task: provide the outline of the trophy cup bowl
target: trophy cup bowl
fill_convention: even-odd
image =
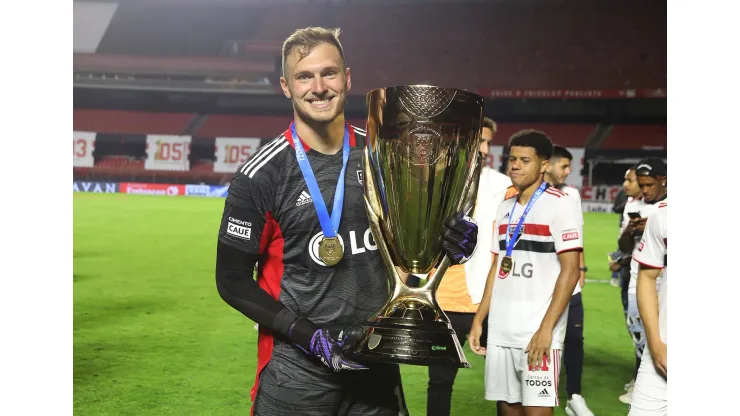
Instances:
[[[483,117],[483,97],[463,90],[423,85],[413,85],[375,89],[368,93],[367,143],[364,152],[365,203],[371,229],[381,255],[387,267],[391,295],[385,305],[373,316],[361,324],[363,331],[361,339],[345,348],[344,354],[361,362],[382,362],[421,365],[454,365],[465,368],[470,367],[448,318],[436,302],[435,293],[450,262],[442,247],[445,222],[458,213],[472,214],[475,203],[482,160],[478,150]],[[435,269],[423,287],[410,288],[401,280],[398,269],[407,273],[426,274]]]

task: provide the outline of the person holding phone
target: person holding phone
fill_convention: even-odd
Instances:
[[[645,329],[639,314],[637,303],[637,281],[638,265],[634,259],[634,255],[638,248],[639,244],[637,244],[642,237],[648,216],[657,210],[658,203],[667,199],[667,163],[661,159],[655,158],[645,158],[640,161],[635,168],[635,175],[643,199],[632,201],[625,206],[623,231],[618,241],[620,250],[624,253],[632,253],[633,257],[630,263],[630,279],[627,294],[628,298],[627,315],[627,326],[635,347],[636,357],[636,365],[633,381],[627,384],[627,392],[619,397],[620,401],[629,405],[631,399],[634,383],[646,343]]]

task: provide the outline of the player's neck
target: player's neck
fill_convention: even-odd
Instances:
[[[667,190],[662,193],[653,201],[649,204],[656,204],[666,199],[667,197]]]
[[[552,186],[557,186],[556,183],[551,176],[547,173],[545,173],[543,179],[546,182]]]
[[[562,189],[565,185],[564,183],[559,183],[552,178],[548,173],[545,173],[544,176],[543,180],[549,184],[551,186],[558,189]]]
[[[526,205],[529,201],[534,193],[541,185],[544,179],[545,178],[541,177],[533,183],[523,189],[519,188],[519,197],[518,202],[522,205]]]
[[[300,138],[311,148],[321,153],[331,155],[335,154],[342,149],[345,127],[345,121],[344,114],[341,114],[329,123],[313,123],[309,121],[305,121],[296,114],[294,119],[296,132]]]

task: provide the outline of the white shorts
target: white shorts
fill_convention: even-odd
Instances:
[[[551,359],[547,366],[537,371],[529,369],[527,354],[523,348],[514,348],[492,345],[488,345],[486,355],[485,386],[485,400],[503,401],[510,403],[521,403],[525,406],[557,407],[559,403],[558,396],[558,385],[560,370],[560,349],[551,349]]]
[[[667,401],[668,397],[667,386],[667,380],[655,367],[650,354],[649,349],[646,348],[644,353],[635,383],[631,398],[629,416],[641,416],[645,415],[654,416],[658,415],[663,416],[667,416]]]

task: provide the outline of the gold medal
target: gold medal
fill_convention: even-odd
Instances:
[[[508,274],[512,269],[513,265],[513,262],[512,257],[508,256],[504,256],[501,263],[501,269],[503,272]]]
[[[343,258],[343,249],[338,238],[336,237],[323,237],[319,244],[318,253],[321,260],[328,266],[336,265]]]

